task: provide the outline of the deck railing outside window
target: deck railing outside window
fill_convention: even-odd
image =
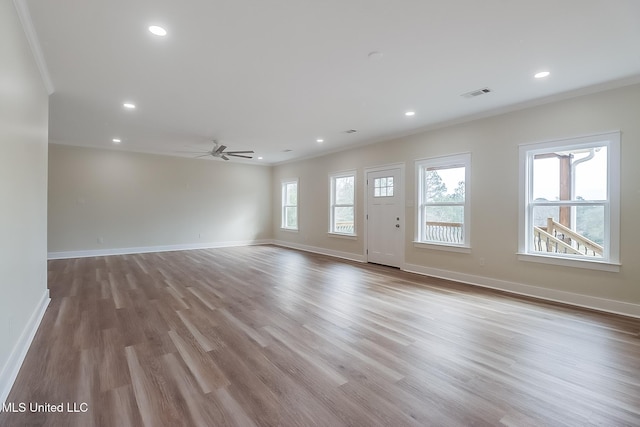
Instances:
[[[460,244],[464,242],[463,223],[443,222],[425,222],[425,233],[424,240],[427,241],[447,243]]]
[[[547,218],[547,227],[534,227],[534,250],[541,252],[563,253],[593,257],[602,257],[603,253],[603,247],[557,222],[552,218]]]

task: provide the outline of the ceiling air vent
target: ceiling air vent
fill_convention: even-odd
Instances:
[[[469,98],[473,98],[482,95],[492,92],[490,88],[485,87],[485,88],[480,89],[465,93],[461,95],[462,97]]]
[[[358,131],[354,129],[348,129],[350,130],[346,130],[345,133],[350,134],[355,133]]]

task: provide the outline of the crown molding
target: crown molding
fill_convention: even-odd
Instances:
[[[30,46],[44,85],[47,92],[50,96],[54,92],[54,88],[48,69],[35,28],[33,24],[26,0],[13,0],[16,10],[24,30],[27,39]]]

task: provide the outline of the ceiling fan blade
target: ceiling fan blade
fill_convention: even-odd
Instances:
[[[215,153],[221,154],[227,147],[225,145],[221,145],[215,149]]]
[[[250,150],[248,151],[229,151],[224,154],[239,154],[250,153],[254,153],[254,151]]]
[[[209,154],[212,152],[208,151],[174,151],[174,153],[194,154],[205,154],[205,153]]]
[[[211,156],[211,153],[206,153],[208,154],[204,154],[196,156],[193,158],[198,158],[207,157]]]
[[[230,153],[224,153],[227,155],[237,157],[247,158],[250,159],[254,157],[242,155]]]
[[[227,158],[223,153],[220,157],[226,161],[227,160],[229,160],[228,156]]]

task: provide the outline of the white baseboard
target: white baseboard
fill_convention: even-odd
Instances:
[[[253,240],[249,241],[238,241],[220,242],[196,243],[172,245],[141,247],[118,248],[90,250],[51,252],[48,253],[48,260],[92,257],[144,253],[175,251],[232,247],[256,245],[269,244],[272,240]]]
[[[0,404],[5,402],[16,379],[20,369],[39,326],[50,301],[48,288],[43,294],[41,299],[28,321],[10,355],[5,365],[0,372]]]
[[[410,272],[433,277],[440,278],[477,286],[494,289],[520,295],[582,307],[636,318],[640,318],[640,305],[614,300],[572,293],[553,289],[545,288],[485,277],[410,264],[406,264],[404,270]]]
[[[411,264],[403,264],[402,270],[415,273],[498,290],[520,295],[532,297],[611,313],[640,318],[640,305],[614,300],[578,294],[475,275]],[[270,244],[357,262],[366,262],[364,255],[293,243],[280,240],[265,240],[223,242],[145,247],[124,248],[60,252],[52,252],[48,253],[48,260],[129,254],[187,250]]]
[[[269,243],[278,246],[310,252],[334,257],[358,262],[365,262],[364,256],[352,253],[332,250],[324,248],[312,246],[298,244],[279,240],[273,240]]]

